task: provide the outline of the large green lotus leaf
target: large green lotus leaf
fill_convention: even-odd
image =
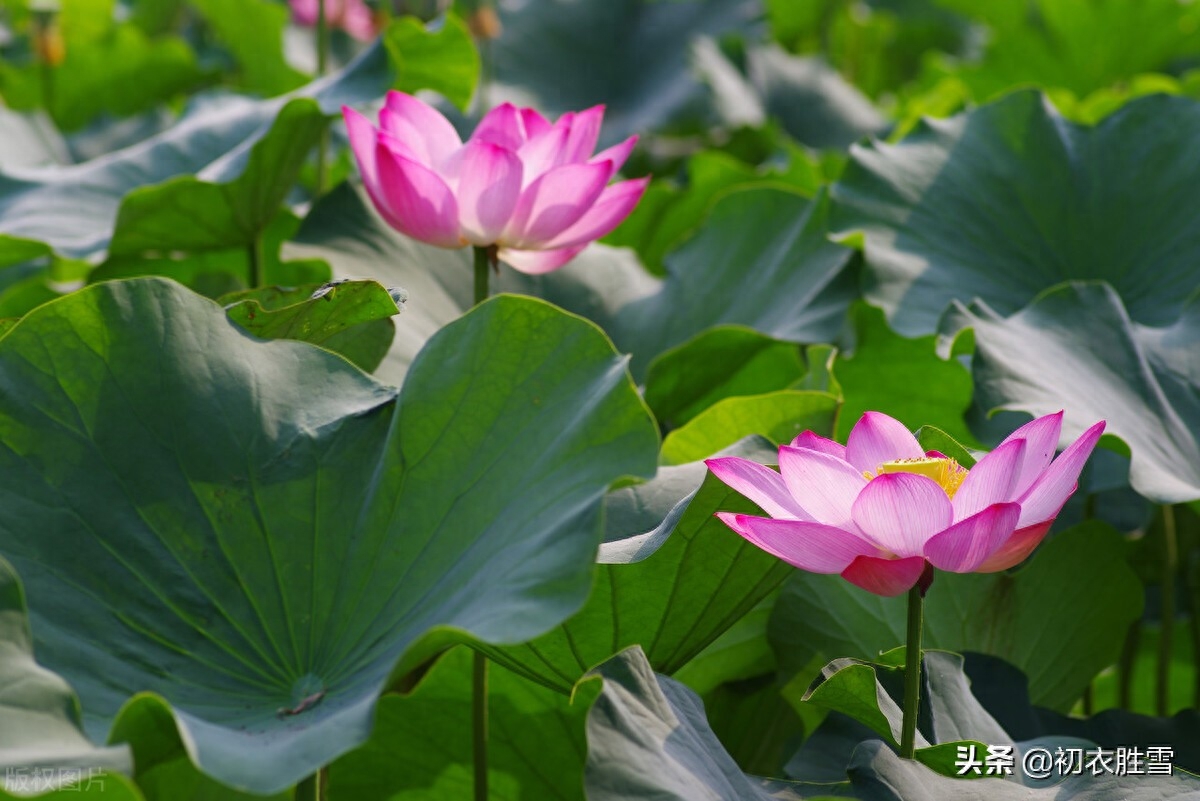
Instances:
[[[295,184],[301,168],[328,124],[316,100],[297,97],[283,107],[265,135],[253,144],[240,173],[230,181],[214,181],[191,175],[179,176],[161,184],[133,189],[122,199],[108,250],[112,257],[138,255],[150,251],[166,252],[175,251],[199,252],[251,246],[277,215],[281,204]]]
[[[604,682],[587,718],[588,757],[585,778],[588,801],[624,801],[635,798],[652,798],[667,801],[789,801],[793,799],[842,796],[839,785],[814,785],[760,778],[744,774],[708,726],[702,702],[694,693],[672,679],[656,674],[639,647],[632,647],[618,653],[588,676]]]
[[[337,356],[300,342],[255,340],[232,324],[221,307],[161,278],[98,284],[35,310],[0,340],[0,383],[21,389],[0,393],[0,549],[25,576],[39,660],[71,682],[81,696],[89,734],[102,735],[132,692],[151,691],[169,702],[189,755],[203,772],[234,788],[261,793],[279,792],[366,739],[378,693],[393,672],[406,670],[440,644],[470,636],[492,643],[523,642],[558,624],[583,604],[590,584],[603,492],[617,478],[652,473],[658,439],[653,424],[608,340],[594,326],[535,299],[497,297],[439,332],[416,359],[399,396]]]
[[[122,117],[152,108],[201,85],[207,77],[187,43],[177,36],[148,37],[135,23],[114,21],[114,0],[64,0],[57,24],[62,34],[63,60],[45,76],[42,65],[31,59],[27,64],[0,63],[0,89],[9,108],[25,110],[45,107],[61,131],[79,130],[104,113]]]
[[[607,105],[603,141],[611,142],[633,134],[643,134],[688,117],[704,119],[710,116],[705,89],[688,65],[691,43],[697,36],[716,36],[753,30],[762,11],[754,0],[680,0],[662,3],[647,3],[642,0],[544,0],[498,5],[503,34],[487,45],[497,85],[492,96],[515,95],[553,114],[575,111],[600,103]]]
[[[305,76],[290,66],[284,58],[283,34],[289,15],[288,7],[266,0],[189,0],[189,4],[202,17],[215,39],[227,48],[237,64],[236,79],[241,88],[250,93],[268,97],[293,90],[305,83]]]
[[[832,366],[845,401],[838,419],[837,438],[842,442],[865,411],[880,411],[897,418],[914,430],[922,426],[936,426],[960,442],[975,443],[964,421],[964,414],[971,405],[972,385],[970,372],[958,362],[944,360],[938,356],[935,337],[931,335],[909,339],[895,333],[888,325],[881,310],[859,302],[851,308],[850,316],[853,333],[853,354],[839,357]]]
[[[288,289],[274,287],[243,292],[221,298],[231,320],[262,339],[292,339],[311,343],[340,354],[365,371],[370,372],[376,368],[388,351],[395,333],[392,317],[400,313],[404,297],[403,290],[390,291],[375,282],[361,281]]]
[[[987,777],[971,780],[942,776],[917,761],[902,759],[881,741],[868,741],[857,748],[847,769],[856,797],[873,801],[1160,801],[1164,799],[1184,799],[1192,801],[1200,797],[1200,782],[1193,776],[1181,772],[1168,776],[1125,775],[1120,777],[1110,773],[1073,775],[1052,786],[1031,788],[1014,781]]]
[[[656,670],[670,674],[682,667],[753,608],[792,572],[792,568],[750,544],[713,516],[718,511],[737,511],[761,514],[761,510],[708,473],[703,463],[661,468],[653,481],[619,490],[606,498],[606,540],[599,551],[597,579],[586,605],[558,627],[527,643],[488,650],[489,654],[522,675],[566,693],[581,676],[622,648],[639,644]],[[773,461],[774,449],[762,439],[750,438],[725,452],[763,461]]]
[[[956,306],[943,322],[943,332],[959,335],[955,347],[960,351],[974,348],[972,367],[976,388],[975,404],[983,411],[1016,410],[1040,415],[1068,408],[1062,432],[1067,442],[1097,420],[1107,420],[1106,434],[1121,438],[1130,448],[1129,482],[1135,490],[1158,504],[1200,500],[1200,366],[1195,359],[1196,343],[1200,341],[1200,301],[1193,299],[1168,327],[1148,327],[1135,322],[1111,286],[1075,283],[1048,291],[1022,311],[1007,317],[985,305]]]
[[[857,294],[857,279],[849,268],[852,252],[827,240],[828,198],[823,190],[812,200],[777,188],[751,188],[725,195],[713,208],[703,229],[667,258],[667,276],[656,294],[627,303],[619,312],[611,330],[618,347],[632,353],[635,376],[643,372],[652,357],[695,336],[703,330],[719,324],[743,325],[782,340],[805,342],[827,341],[839,333],[848,304]]]
[[[1110,282],[1125,300],[1133,319],[1156,326],[1174,321],[1189,293],[1200,283],[1200,263],[1191,256],[1200,246],[1200,220],[1187,212],[1199,202],[1200,103],[1180,97],[1154,96],[1134,100],[1093,128],[1067,123],[1042,95],[1022,91],[948,120],[928,120],[897,145],[876,142],[853,148],[850,165],[833,191],[832,229],[837,232],[861,231],[865,242],[865,297],[883,308],[900,334],[921,335],[935,331],[938,318],[953,299],[969,302],[977,296],[1003,315],[1020,309],[1044,289],[1070,279],[1098,279]]]
[[[969,650],[1000,656],[1028,673],[1034,704],[1068,710],[1096,674],[1116,661],[1122,642],[1112,632],[1122,632],[1141,614],[1143,589],[1125,560],[1121,535],[1103,523],[1091,521],[1051,537],[1023,568],[1011,574],[957,574],[938,572],[926,598],[923,646],[960,652]],[[790,673],[802,669],[817,653],[868,659],[905,642],[905,606],[902,599],[884,598],[857,588],[837,576],[822,576],[797,571],[784,586],[776,605],[769,632],[782,666]]]
[[[1132,3],[1115,0],[1035,0],[1029,3],[977,3],[970,0],[937,0],[942,5],[989,24],[990,32],[987,47],[979,63],[957,67],[958,78],[969,86],[974,97],[985,99],[1014,86],[1038,85],[1064,88],[1080,95],[1131,79],[1140,73],[1172,70],[1180,59],[1195,58],[1200,49],[1195,36],[1200,23],[1200,10],[1190,3],[1177,0],[1142,0]],[[1136,37],[1121,36],[1121,31],[1139,31]]]
[[[127,773],[132,772],[131,755],[126,747],[96,748],[82,731],[79,702],[68,684],[60,677],[36,663],[23,589],[15,572],[7,562],[0,558],[0,767],[4,772],[0,780],[0,793],[28,789],[49,790],[80,778],[84,780],[103,769]]]
[[[67,166],[0,170],[0,233],[46,242],[61,254],[78,258],[95,254],[106,248],[123,197],[133,189],[162,182],[177,176],[194,174],[213,182],[231,181],[243,172],[252,145],[265,135],[282,107],[295,96],[315,99],[324,113],[336,113],[341,104],[365,102],[377,98],[392,81],[392,71],[383,47],[376,45],[340,73],[308,85],[289,96],[267,100],[252,100],[235,96],[203,104],[165,132],[116,153],[80,164]]]
[[[805,430],[832,432],[842,402],[831,393],[806,390],[784,390],[772,393],[725,398],[699,414],[685,425],[669,433],[664,441],[660,460],[667,464],[681,464],[701,460],[732,444],[743,437],[757,434],[777,443],[787,443]]]
[[[409,696],[386,695],[379,702],[373,735],[367,744],[337,760],[330,768],[328,796],[331,801],[409,801],[472,798],[474,774],[472,747],[472,652],[460,646],[441,658]],[[589,682],[572,698],[532,683],[493,663],[488,670],[488,749],[489,799],[496,801],[583,801],[583,772],[587,749],[584,727],[586,716],[598,687]]]

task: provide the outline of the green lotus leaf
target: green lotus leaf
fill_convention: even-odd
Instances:
[[[374,370],[386,354],[396,331],[391,317],[400,313],[397,297],[403,302],[403,290],[397,290],[395,295],[375,282],[364,281],[312,286],[288,290],[277,288],[252,290],[221,298],[231,320],[262,339],[293,339],[318,345],[342,355],[366,372]]]
[[[205,774],[238,790],[278,793],[366,739],[378,694],[390,679],[452,641],[474,637],[486,643],[524,642],[565,620],[587,599],[605,488],[623,476],[652,473],[658,435],[619,358],[596,327],[537,300],[498,296],[437,333],[415,361],[399,396],[338,357],[301,342],[256,340],[231,324],[222,308],[164,279],[142,279],[91,286],[32,312],[0,340],[0,381],[22,390],[0,393],[0,550],[25,577],[38,658],[76,687],[90,735],[102,737],[131,693],[149,691],[168,701],[191,758]]]
[[[1025,90],[947,120],[925,122],[898,144],[875,142],[854,148],[846,172],[835,186],[831,230],[842,233],[862,232],[865,257],[865,295],[870,302],[884,308],[897,331],[908,336],[932,333],[943,310],[955,299],[966,303],[978,297],[1002,315],[1016,312],[1043,290],[1067,280],[1092,279],[1109,281],[1125,301],[1131,318],[1146,325],[1173,323],[1189,294],[1200,282],[1200,263],[1192,255],[1200,246],[1200,220],[1186,212],[1200,201],[1200,181],[1195,180],[1200,148],[1200,103],[1181,97],[1153,96],[1134,100],[1092,128],[1066,122],[1041,94]]]
[[[1200,298],[1193,298],[1171,324],[1156,328],[1137,323],[1110,285],[1075,283],[1049,290],[1023,310],[1006,317],[984,304],[956,305],[943,322],[943,333],[955,335],[951,348],[960,352],[974,349],[972,368],[976,389],[975,405],[982,411],[1015,410],[1039,415],[1067,408],[1062,436],[1075,437],[1096,420],[1107,419],[1106,434],[1121,438],[1130,450],[1129,482],[1136,491],[1159,504],[1200,500],[1200,367],[1193,356],[1200,333]]]
[[[289,65],[284,58],[283,34],[289,15],[287,7],[265,0],[188,0],[189,4],[206,22],[216,41],[228,49],[237,64],[236,81],[245,91],[267,97],[294,90],[306,82],[305,76]]]
[[[793,799],[842,796],[842,785],[817,785],[760,778],[743,773],[713,733],[706,720],[701,700],[683,685],[653,671],[640,649],[635,646],[620,652],[588,675],[590,680],[601,678],[604,686],[589,713],[587,723],[588,752],[586,790],[588,801],[624,801],[631,798],[652,798],[667,801],[690,801],[697,798],[748,801],[789,801]]]

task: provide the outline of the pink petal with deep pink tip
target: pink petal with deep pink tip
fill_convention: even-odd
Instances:
[[[519,115],[523,127],[524,135],[526,140],[531,139],[547,131],[551,128],[551,123],[533,108],[520,108]]]
[[[616,228],[632,211],[640,200],[649,182],[649,177],[616,183],[604,188],[595,202],[583,215],[579,220],[548,243],[547,247],[553,248],[570,247],[587,244],[606,235]]]
[[[924,452],[914,436],[902,423],[887,415],[878,412],[868,411],[863,414],[850,433],[847,443],[847,461],[860,471],[876,472],[882,463],[900,459],[924,457]]]
[[[522,164],[515,154],[496,144],[473,140],[463,150],[460,177],[456,194],[462,233],[471,245],[488,246],[496,242],[511,217],[521,190],[522,178]]]
[[[532,182],[552,169],[567,163],[562,154],[570,132],[566,127],[556,125],[545,132],[527,140],[517,152],[525,169],[524,186],[529,186]]]
[[[733,530],[756,546],[796,567],[812,572],[826,574],[843,572],[856,558],[865,555],[873,556],[879,552],[872,544],[852,533],[833,527],[810,521],[790,520],[778,520],[753,516],[721,512],[716,515]]]
[[[525,128],[521,112],[510,103],[506,102],[491,109],[479,122],[470,139],[494,143],[512,151],[518,151],[525,141]]]
[[[1019,500],[1022,507],[1022,513],[1018,526],[1022,528],[1054,519],[1076,487],[1079,475],[1105,428],[1105,421],[1100,421],[1088,429],[1074,442],[1036,479],[1031,487]]]
[[[1026,442],[1025,453],[1014,490],[1014,497],[1019,497],[1025,493],[1037,478],[1051,463],[1058,446],[1063,416],[1063,411],[1043,416],[1023,425],[1007,437],[1004,442],[1023,438]]]
[[[973,572],[1004,545],[1011,538],[1020,515],[1020,506],[1015,503],[995,503],[930,538],[924,548],[924,555],[934,567],[951,572],[965,573]]]
[[[605,150],[597,154],[589,161],[596,162],[608,160],[612,162],[612,170],[614,175],[619,171],[626,161],[634,148],[638,140],[638,136],[634,135],[624,141]]]
[[[364,115],[344,105],[342,110],[350,145],[364,182],[369,192],[373,192],[372,187],[378,188],[378,174],[375,155],[378,133],[374,125]]]
[[[577,247],[554,250],[516,250],[508,248],[500,248],[498,252],[498,258],[520,272],[532,275],[544,274],[558,269],[566,264],[586,247],[581,245]]]
[[[518,250],[539,249],[580,219],[599,197],[608,179],[608,164],[568,164],[552,170],[537,179],[522,192],[503,238],[506,245]]]
[[[580,163],[587,162],[591,157],[598,141],[604,113],[604,105],[598,105],[575,114],[569,125],[569,135],[564,148],[564,163]]]
[[[952,501],[955,520],[964,520],[992,504],[1014,500],[1016,496],[1015,486],[1026,448],[1026,441],[1021,439],[1006,441],[981,459],[968,472]]]
[[[998,572],[1015,566],[1025,560],[1036,548],[1044,538],[1052,524],[1052,520],[1018,529],[995,552],[976,568],[974,572]]]
[[[738,457],[719,457],[706,460],[706,465],[715,476],[731,488],[755,503],[771,517],[785,519],[812,520],[812,518],[788,492],[782,477],[779,473],[754,461]]]
[[[925,559],[921,557],[911,557],[900,559],[891,559],[868,556],[859,556],[841,574],[843,578],[861,588],[878,595],[889,597],[899,595],[911,589],[917,582],[925,568]]]
[[[424,166],[393,151],[384,140],[376,145],[375,154],[379,180],[378,197],[372,192],[372,198],[390,225],[410,237],[439,247],[456,248],[464,246],[459,235],[458,210],[456,200],[450,189],[438,175]]]
[[[853,528],[851,509],[858,495],[867,485],[866,479],[846,462],[819,451],[781,446],[779,450],[779,467],[789,494],[817,521],[833,526]]]
[[[882,548],[900,557],[921,555],[928,539],[949,527],[953,518],[953,509],[945,491],[931,479],[911,473],[894,473],[881,475],[870,481],[857,497],[852,508],[852,520],[863,533]]]
[[[816,434],[810,430],[806,430],[799,435],[790,443],[792,447],[819,451],[845,461],[845,446],[832,440]]]
[[[417,156],[420,163],[435,170],[463,144],[452,124],[438,111],[417,98],[392,89],[387,96],[385,106],[380,112],[381,127],[398,139]]]

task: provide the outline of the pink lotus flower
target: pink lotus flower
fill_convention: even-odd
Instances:
[[[560,268],[592,241],[607,234],[630,213],[643,195],[648,179],[628,180],[609,185],[636,143],[636,136],[593,156],[603,116],[603,106],[561,116],[553,125],[534,110],[505,103],[488,112],[465,144],[444,116],[415,97],[391,90],[380,114],[380,128],[349,107],[343,110],[352,148],[370,198],[386,222],[403,234],[443,248],[497,247],[498,257],[524,273],[540,274]]]
[[[362,41],[371,41],[377,33],[374,16],[370,8],[361,0],[325,0],[325,18],[330,27],[342,29],[351,36]],[[319,4],[318,0],[289,0],[294,21],[299,25],[311,28],[317,24]]]
[[[707,459],[707,465],[718,478],[760,506],[770,517],[718,512],[721,521],[755,545],[797,567],[815,573],[839,573],[849,581],[873,593],[891,597],[915,586],[927,564],[957,573],[1002,571],[1023,561],[1041,541],[1074,489],[1079,475],[1106,425],[1098,421],[1054,460],[1062,422],[1062,412],[1038,418],[1018,429],[968,471],[940,453],[923,451],[915,437],[897,420],[878,412],[866,412],[853,428],[845,446],[806,431],[778,451],[779,472],[740,457]]]

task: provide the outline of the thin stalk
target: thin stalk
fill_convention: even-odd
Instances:
[[[473,666],[473,685],[472,700],[473,734],[474,796],[474,801],[488,801],[488,715],[487,658],[481,653],[475,651]]]
[[[920,695],[921,669],[921,649],[923,598],[925,589],[920,582],[908,592],[907,636],[905,664],[905,684],[900,754],[902,758],[913,759],[915,750],[915,737]]]
[[[477,305],[487,299],[489,290],[488,286],[489,278],[488,271],[489,265],[493,263],[489,247],[475,246],[474,251],[474,304]]]
[[[318,9],[316,33],[317,57],[317,78],[326,75],[329,45],[329,28],[326,18],[326,8],[327,0],[318,0]],[[327,179],[327,154],[330,144],[330,134],[328,124],[323,129],[317,146],[315,184],[315,193],[318,197],[323,193]]]
[[[259,288],[264,286],[264,264],[265,258],[262,232],[258,232],[248,247],[248,251],[250,270],[250,280],[251,288]]]
[[[294,801],[322,801],[324,796],[322,789],[322,785],[320,773],[319,772],[309,776],[300,782],[296,787],[294,797]]]
[[[1178,540],[1173,506],[1163,505],[1162,512],[1164,547],[1160,588],[1161,592],[1161,604],[1160,615],[1161,623],[1156,676],[1156,711],[1159,716],[1168,715],[1170,670],[1173,647],[1173,627],[1176,611],[1176,574],[1178,570]]]
[[[1119,659],[1117,668],[1118,690],[1118,705],[1120,709],[1128,710],[1132,708],[1132,693],[1134,674],[1134,667],[1139,646],[1142,623],[1140,617],[1130,625]]]

